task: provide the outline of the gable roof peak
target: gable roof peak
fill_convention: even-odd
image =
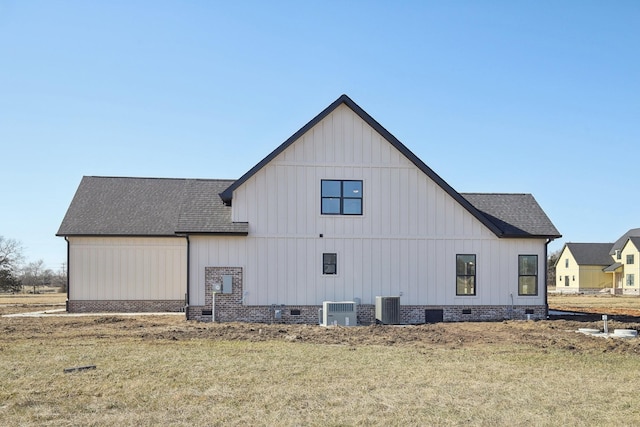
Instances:
[[[536,215],[537,226],[535,231],[523,229],[495,218],[478,208],[477,204],[469,200],[454,189],[401,142],[344,93],[274,150],[262,160],[231,185],[219,194],[225,205],[231,206],[234,191],[255,174],[322,120],[343,104],[349,108],[404,156],[433,181],[458,203],[498,237],[541,237],[554,239],[561,236],[530,194],[517,194],[512,197],[527,197],[534,203],[527,203],[538,213],[542,212],[542,215]],[[517,203],[520,208],[522,203]],[[507,195],[501,195],[503,199]]]
[[[616,250],[621,250],[624,246],[629,238],[632,237],[639,237],[640,235],[640,228],[635,228],[629,230],[614,243],[610,251],[610,255],[614,255]]]

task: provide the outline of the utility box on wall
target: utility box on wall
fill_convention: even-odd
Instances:
[[[222,275],[222,293],[224,294],[228,294],[232,293],[232,289],[233,277],[232,275]]]

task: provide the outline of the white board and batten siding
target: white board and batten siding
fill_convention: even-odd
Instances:
[[[70,300],[184,300],[187,272],[186,238],[158,237],[149,238],[139,237],[69,237],[69,276],[71,280],[69,287]]]
[[[244,302],[250,305],[280,304],[293,305],[319,305],[325,300],[341,301],[359,298],[363,304],[373,304],[377,295],[401,295],[402,304],[429,305],[492,305],[513,303],[542,305],[544,289],[545,240],[515,239],[500,239],[349,108],[341,105],[235,190],[233,197],[233,221],[249,223],[249,237],[235,238],[195,237],[191,239],[191,295],[204,299],[203,283],[204,266],[241,266],[244,272]],[[363,216],[341,216],[321,215],[321,183],[323,179],[346,180],[363,180]],[[477,296],[456,297],[456,254],[475,254],[477,265]],[[539,295],[535,297],[518,297],[518,254],[538,255],[539,267],[538,277]],[[322,253],[338,253],[337,275],[322,275]]]

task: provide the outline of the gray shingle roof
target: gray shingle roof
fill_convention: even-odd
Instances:
[[[636,249],[640,250],[640,236],[632,236],[628,238],[630,239],[629,240],[635,245]]]
[[[98,235],[173,236],[178,232],[236,234],[247,234],[249,226],[245,223],[232,223],[230,213],[231,209],[223,204],[218,195],[234,181],[227,180],[213,180],[115,177],[83,177],[76,193],[56,235],[64,236],[75,235]]]
[[[557,238],[561,237],[559,232],[531,194],[480,193],[461,193],[462,197],[469,201],[473,206],[502,232],[501,237],[534,237]]]
[[[622,250],[625,244],[626,244],[630,237],[640,237],[640,228],[635,228],[628,231],[616,241],[613,245],[610,250],[610,255],[614,255],[616,250]]]
[[[609,253],[611,246],[612,248],[613,243],[567,243],[566,245],[575,259],[578,265],[590,265],[609,266],[613,261],[611,256]]]
[[[603,269],[603,272],[613,272],[622,266],[623,264],[617,262]]]

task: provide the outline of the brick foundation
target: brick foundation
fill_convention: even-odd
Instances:
[[[67,302],[67,311],[71,313],[120,312],[120,313],[137,312],[183,312],[185,304],[183,300],[109,300],[105,301],[93,300],[71,300]]]
[[[294,324],[316,324],[320,322],[319,311],[323,306],[275,305],[251,306],[243,305],[243,280],[242,267],[205,267],[205,306],[188,306],[187,311],[187,318],[191,320],[225,322],[279,323]],[[442,310],[442,320],[446,322],[467,321],[492,321],[510,319],[544,319],[546,314],[545,306],[505,306],[501,305],[493,306],[459,306],[401,305],[400,312],[400,323],[405,324],[420,324],[426,322],[426,310]],[[358,324],[365,325],[375,323],[375,304],[360,304],[357,310]],[[230,293],[213,292],[214,288],[222,290],[222,275],[232,275],[232,289]],[[215,297],[215,308],[211,307]]]

